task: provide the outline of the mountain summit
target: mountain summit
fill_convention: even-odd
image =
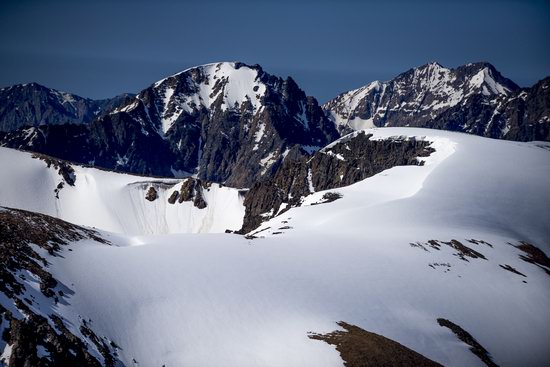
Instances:
[[[104,101],[93,101],[33,84],[1,89],[0,96],[5,102],[0,109],[0,146],[28,150],[83,164],[119,171],[152,176],[175,177],[195,176],[200,179],[223,183],[233,187],[250,187],[260,180],[271,179],[286,157],[294,159],[310,154],[348,132],[371,127],[424,127],[463,132],[494,138],[523,141],[550,140],[550,77],[529,88],[521,88],[503,76],[488,62],[475,63],[449,69],[434,62],[409,70],[386,82],[375,81],[361,88],[341,94],[321,107],[315,98],[307,96],[291,77],[284,79],[267,73],[258,65],[248,65],[238,62],[221,62],[193,67],[158,81],[136,95]]]
[[[239,187],[247,187],[260,178],[273,172],[287,155],[318,149],[337,138],[338,134],[332,122],[327,118],[315,98],[306,96],[292,78],[283,79],[266,73],[257,65],[251,66],[236,62],[224,62],[193,67],[157,82],[109,113],[95,119],[86,125],[72,126],[41,126],[9,133],[2,139],[5,146],[28,149],[77,162],[134,173],[164,176],[183,176],[194,174],[201,178]]]
[[[485,62],[473,63],[450,69],[433,62],[407,71],[386,82],[375,81],[361,88],[344,93],[323,105],[324,110],[334,122],[340,131],[346,131],[378,126],[400,126],[425,127],[466,132],[489,137],[513,140],[550,140],[548,121],[549,114],[544,112],[545,108],[536,102],[549,92],[536,86],[523,89],[510,80],[504,77],[490,64]],[[538,110],[530,114],[523,112],[526,110]],[[523,102],[518,102],[519,97]]]
[[[202,178],[244,187],[276,167],[294,146],[322,147],[337,137],[337,133],[314,98],[306,96],[292,78],[283,79],[266,73],[259,65],[250,66],[237,62],[225,62],[194,67],[159,81],[137,95],[132,102],[111,114],[111,118],[126,113],[147,131],[154,131],[158,136],[167,141],[170,149],[176,156],[173,166],[173,170],[193,172]],[[241,168],[238,172],[233,169],[237,166]]]

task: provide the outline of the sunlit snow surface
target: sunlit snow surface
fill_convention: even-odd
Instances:
[[[138,234],[223,232],[227,229],[237,230],[241,227],[244,214],[243,197],[239,194],[239,190],[214,184],[202,192],[208,207],[200,209],[194,206],[193,201],[171,204],[167,200],[173,192],[179,190],[184,179],[157,179],[117,173],[91,168],[74,166],[76,179],[75,186],[69,186],[66,182],[56,198],[54,190],[63,179],[54,168],[47,168],[45,161],[30,158],[32,154],[6,148],[0,148],[0,166],[3,172],[0,178],[0,205],[33,211],[54,216],[70,222],[106,230],[134,235]],[[156,188],[159,198],[152,202],[145,199],[147,191],[152,186]]]
[[[303,207],[293,209],[263,225],[258,238],[251,240],[232,234],[178,234],[135,237],[104,232],[107,239],[117,245],[112,247],[86,241],[71,245],[72,251],[63,250],[63,257],[49,258],[54,276],[76,293],[67,297],[68,305],[58,304],[55,310],[76,326],[79,316],[92,319],[94,330],[119,344],[122,361],[131,366],[133,357],[143,366],[343,366],[333,346],[306,338],[309,331],[326,332],[336,329],[336,321],[343,320],[397,341],[447,366],[479,366],[483,364],[448,329],[438,326],[436,317],[448,318],[472,334],[492,355],[499,365],[549,365],[547,343],[550,338],[550,277],[541,269],[519,259],[520,251],[506,243],[527,240],[550,254],[550,152],[546,143],[520,143],[494,140],[455,133],[421,129],[387,128],[371,130],[375,138],[406,136],[425,137],[436,150],[422,166],[395,167],[349,187],[331,191],[343,194],[343,198],[328,204],[307,206],[321,199],[323,192],[308,196]],[[410,246],[411,241],[458,239],[489,259],[460,260],[448,246],[429,252]],[[508,264],[525,274],[526,278],[502,269],[498,264]],[[471,238],[488,241],[493,247],[466,243]],[[433,262],[450,264],[450,271],[427,266]]]

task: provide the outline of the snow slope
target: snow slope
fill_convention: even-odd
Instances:
[[[395,340],[446,366],[480,366],[484,365],[448,329],[438,326],[436,318],[448,318],[472,334],[492,355],[496,364],[529,366],[550,365],[547,343],[550,337],[550,279],[543,269],[519,259],[522,252],[512,245],[523,239],[550,253],[550,151],[547,143],[521,143],[493,140],[458,133],[410,128],[384,128],[367,131],[379,139],[395,136],[424,137],[436,149],[423,166],[396,167],[351,186],[329,191],[341,193],[343,198],[324,205],[306,205],[320,201],[323,191],[307,196],[304,206],[292,209],[264,224],[254,240],[232,234],[185,234],[134,236],[103,233],[116,247],[85,241],[74,244],[59,257],[48,257],[52,274],[75,292],[53,308],[70,324],[79,325],[80,318],[90,319],[97,334],[106,336],[120,346],[120,358],[125,365],[154,366],[343,366],[342,361],[333,346],[307,338],[307,332],[327,332],[337,329],[335,322],[343,320]],[[455,239],[487,257],[461,259],[451,247],[443,245],[439,250],[412,244]],[[78,168],[76,181],[96,182],[98,188],[112,173]],[[128,192],[127,182],[136,181],[136,177],[117,175],[107,180],[117,192]],[[1,154],[15,160],[21,153],[3,150]],[[510,265],[526,277],[504,270],[500,265]],[[486,240],[490,245],[469,243],[468,239]],[[118,197],[97,189],[99,193],[114,200]]]
[[[223,232],[227,229],[240,229],[244,214],[243,199],[238,190],[213,184],[203,192],[207,207],[200,210],[190,202],[168,204],[168,198],[172,192],[179,189],[184,179],[158,179],[122,174],[74,165],[76,179],[74,187],[66,183],[59,191],[57,199],[54,190],[63,179],[53,167],[49,168],[43,160],[32,158],[32,154],[6,148],[0,148],[0,166],[3,172],[0,178],[0,205],[33,211],[54,216],[73,223],[99,228],[104,230],[129,234],[190,233]],[[151,202],[145,199],[147,191],[152,186],[157,189],[159,198]]]
[[[427,163],[423,167],[409,166],[395,167],[371,178],[345,188],[329,190],[350,197],[350,201],[335,202],[329,210],[327,206],[311,209],[316,212],[327,210],[326,214],[332,216],[348,216],[353,209],[358,214],[351,216],[355,226],[360,223],[363,231],[367,225],[373,228],[385,227],[414,228],[420,225],[431,227],[437,226],[488,230],[540,244],[550,251],[550,192],[550,144],[543,142],[509,142],[473,136],[461,133],[413,128],[375,128],[364,131],[373,135],[372,139],[382,139],[394,136],[413,136],[430,141],[436,152],[423,159]],[[319,192],[306,198],[305,204],[319,201],[325,192]],[[315,227],[314,219],[307,213],[302,224]],[[355,132],[338,140],[343,140],[361,132]],[[320,215],[321,221],[327,221],[326,217]],[[327,145],[326,150],[337,142]],[[261,229],[272,224],[265,224]]]

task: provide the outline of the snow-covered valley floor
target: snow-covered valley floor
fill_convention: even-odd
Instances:
[[[97,226],[113,247],[86,239],[63,249],[60,257],[47,257],[52,275],[74,292],[57,304],[35,304],[36,310],[59,313],[77,336],[80,319],[90,320],[95,332],[116,342],[122,363],[129,366],[343,366],[343,361],[333,346],[308,338],[308,332],[324,333],[339,329],[335,322],[344,321],[395,340],[444,366],[480,366],[484,364],[448,329],[438,325],[436,318],[447,318],[471,333],[491,354],[495,363],[504,366],[540,366],[550,364],[550,277],[544,268],[520,259],[526,253],[516,247],[523,240],[550,254],[550,151],[547,143],[522,143],[493,140],[458,133],[408,128],[371,129],[375,139],[401,135],[426,138],[435,150],[423,166],[396,167],[348,187],[330,190],[342,194],[342,199],[316,206],[325,192],[313,193],[302,205],[266,222],[253,233],[255,238],[219,233],[197,234],[176,233],[181,221],[139,232],[139,219],[122,220],[123,213],[132,217],[136,201],[149,222],[160,216],[170,216],[164,208],[149,213],[143,189],[133,197],[128,188],[135,178],[109,178],[114,174],[86,168],[76,168],[76,186],[62,188],[58,202],[43,199],[55,186],[49,186],[41,192],[40,183],[50,179],[43,162],[20,157],[27,154],[1,148],[2,185],[0,205],[38,211],[81,224]],[[221,204],[215,215],[218,232],[223,232],[228,213],[241,213],[232,228],[238,227],[244,209],[236,191],[220,196],[234,204]],[[453,239],[484,257],[463,255],[469,251],[454,244]],[[196,227],[188,226],[180,232],[200,232]],[[206,198],[210,207],[215,207],[217,198]],[[507,265],[522,274],[506,270]],[[101,208],[88,212],[83,208]]]

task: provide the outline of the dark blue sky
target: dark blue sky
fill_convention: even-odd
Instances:
[[[506,76],[523,86],[528,86],[550,74],[550,1],[493,0],[481,1],[286,1],[93,1],[19,1],[0,1],[0,86],[33,81],[87,97],[102,98],[125,92],[137,92],[160,78],[194,65],[219,61],[235,60],[261,64],[266,71],[281,76],[291,75],[306,92],[323,102],[341,92],[358,87],[376,79],[386,80],[412,67],[436,60],[448,68],[475,61],[490,61]]]

